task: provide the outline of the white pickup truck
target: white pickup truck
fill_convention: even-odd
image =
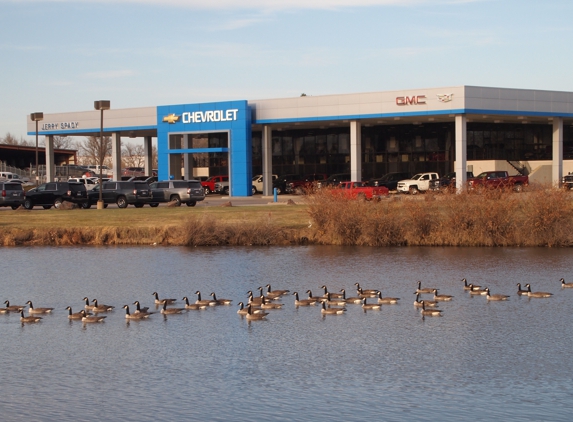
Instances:
[[[430,181],[439,179],[439,173],[429,172],[427,173],[420,173],[415,175],[410,179],[403,180],[399,181],[397,185],[397,189],[398,193],[409,193],[413,195],[422,192],[428,191],[430,188]]]

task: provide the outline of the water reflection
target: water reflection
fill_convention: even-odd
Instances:
[[[22,325],[17,314],[0,315],[0,333],[2,341],[3,378],[20,380],[2,388],[2,419],[75,420],[100,419],[151,420],[162,419],[179,420],[359,420],[370,418],[389,420],[471,419],[568,420],[573,406],[571,381],[573,365],[568,357],[573,346],[570,332],[572,289],[560,289],[560,278],[570,279],[571,251],[548,249],[401,248],[389,249],[328,247],[187,249],[186,248],[43,248],[3,249],[2,298],[18,304],[28,301],[56,308],[39,323]],[[246,301],[246,292],[269,283],[276,289],[322,294],[322,284],[334,293],[343,288],[353,295],[356,281],[364,288],[382,289],[384,296],[401,297],[399,305],[384,305],[380,311],[365,311],[358,305],[348,305],[345,315],[322,317],[319,306],[295,307],[293,295],[282,297],[283,309],[269,311],[268,321],[249,321],[237,314],[239,301]],[[233,300],[233,304],[173,315],[152,314],[148,321],[126,320],[122,306],[137,300],[153,309],[153,292],[172,298],[193,298],[197,290]],[[444,317],[422,319],[413,295],[418,279],[455,298],[440,305]],[[103,323],[91,324],[67,320],[66,306],[81,310],[85,296],[116,306]],[[487,302],[484,296],[471,297],[463,289],[462,277],[510,297],[508,302]],[[532,299],[516,296],[516,282],[555,294],[550,299]]]

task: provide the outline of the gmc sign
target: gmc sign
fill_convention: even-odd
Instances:
[[[396,97],[396,105],[400,106],[413,105],[425,105],[426,103],[426,96],[424,95],[417,95],[419,96],[414,96],[410,97],[406,96],[400,97]]]

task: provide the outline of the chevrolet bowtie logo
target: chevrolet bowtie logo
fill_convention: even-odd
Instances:
[[[174,124],[176,122],[180,119],[180,116],[176,116],[176,115],[172,113],[173,114],[168,115],[163,118],[163,122],[166,122],[170,124]]]

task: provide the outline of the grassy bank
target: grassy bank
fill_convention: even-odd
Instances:
[[[490,191],[478,193],[448,194],[427,194],[414,197],[406,195],[393,195],[379,202],[373,202],[335,198],[326,191],[307,197],[305,205],[287,205],[232,207],[172,207],[93,210],[5,210],[0,213],[0,243],[5,246],[30,245],[147,245],[151,244],[187,246],[324,244],[335,245],[392,246],[532,246],[567,247],[573,245],[573,207],[572,194],[566,190],[531,190],[521,194],[502,191]]]

